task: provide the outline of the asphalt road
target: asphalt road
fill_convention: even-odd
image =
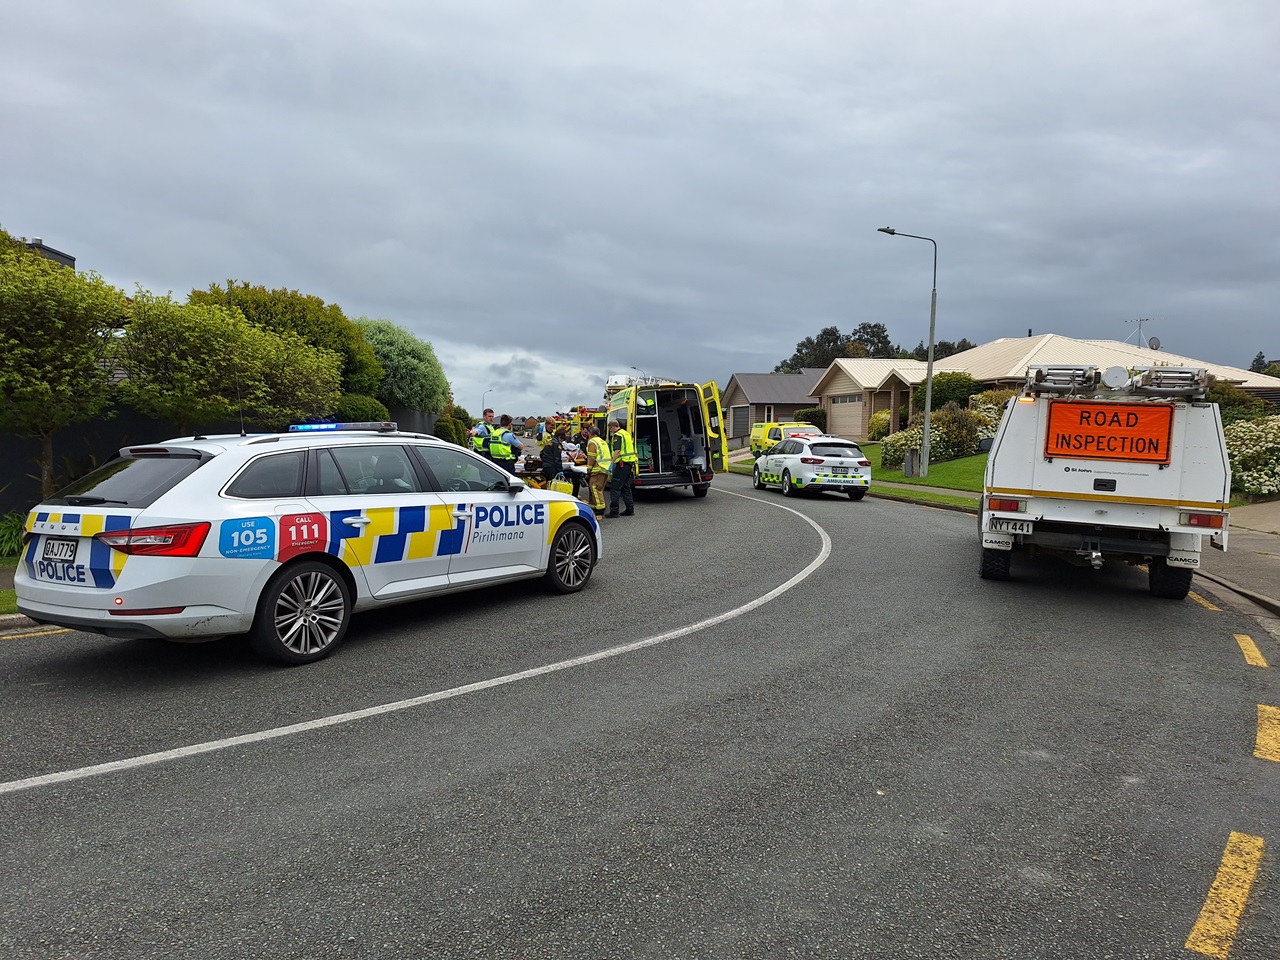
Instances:
[[[534,585],[439,600],[357,617],[344,647],[325,662],[291,670],[261,665],[238,640],[191,647],[108,640],[46,629],[0,640],[0,955],[11,958],[498,957],[1168,958],[1205,956],[1210,943],[1248,960],[1280,957],[1280,763],[1254,756],[1260,705],[1280,705],[1280,644],[1240,607],[1151,599],[1141,572],[1119,567],[1096,573],[1049,561],[1015,567],[1014,583],[978,580],[975,519],[964,514],[881,500],[795,499],[751,491],[748,477],[719,476],[709,498],[640,499],[637,517],[606,521],[606,556],[584,594],[553,598]],[[1212,894],[1233,834],[1261,841],[1239,915]],[[1271,667],[1249,666],[1235,636],[1250,636]],[[69,771],[77,778],[29,787],[23,780]],[[135,757],[120,770],[83,769]]]

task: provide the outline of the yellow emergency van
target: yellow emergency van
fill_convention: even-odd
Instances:
[[[606,421],[619,420],[634,438],[639,462],[635,488],[644,490],[688,487],[696,497],[705,497],[715,474],[727,470],[727,451],[719,390],[714,381],[705,384],[666,382],[656,378],[632,378],[625,384],[611,382]]]
[[[820,435],[824,432],[814,424],[801,422],[761,422],[752,424],[750,436],[750,447],[753,458],[757,458],[777,443],[796,435]]]

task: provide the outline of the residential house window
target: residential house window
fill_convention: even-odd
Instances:
[[[864,402],[864,396],[861,394],[837,396],[831,397],[831,403],[835,404],[846,403],[860,403]]]

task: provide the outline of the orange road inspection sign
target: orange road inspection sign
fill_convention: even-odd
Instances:
[[[1119,403],[1054,400],[1049,403],[1048,426],[1045,443],[1045,456],[1049,458],[1065,457],[1169,464],[1174,406],[1170,403]]]

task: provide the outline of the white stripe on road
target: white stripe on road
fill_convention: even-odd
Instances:
[[[0,794],[8,793],[148,766],[168,761],[294,735],[413,708],[620,656],[708,629],[748,613],[786,593],[813,574],[828,558],[831,552],[831,539],[824,529],[811,519],[798,511],[780,504],[767,504],[792,513],[813,527],[821,538],[822,546],[818,554],[806,567],[779,586],[751,602],[721,614],[659,635],[574,658],[422,696],[257,732],[24,779],[0,783]],[[757,498],[720,490],[724,494],[768,503]]]

